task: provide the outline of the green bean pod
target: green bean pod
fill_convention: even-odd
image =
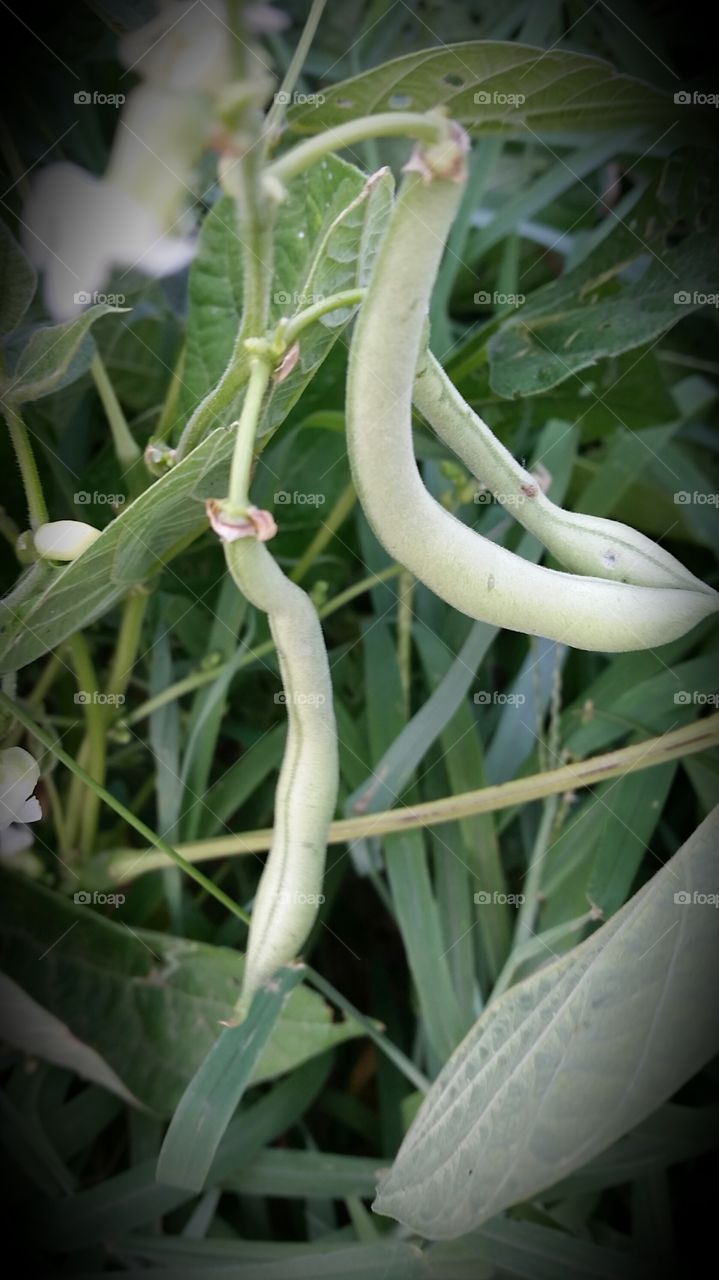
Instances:
[[[411,426],[413,388],[433,284],[466,179],[462,143],[454,129],[455,165],[450,164],[449,143],[439,166],[428,150],[414,154],[403,182],[379,252],[352,339],[347,388],[347,436],[353,479],[370,525],[385,549],[442,599],[466,615],[504,628],[547,637],[578,648],[608,652],[652,648],[678,638],[719,607],[719,596],[683,587],[637,586],[596,577],[579,577],[534,565],[477,534],[438,504],[423,485],[413,452]]]
[[[238,1017],[245,1016],[255,990],[271,979],[278,968],[296,958],[313,925],[321,899],[328,829],[336,804],[339,771],[337,741],[329,666],[320,623],[308,594],[286,577],[264,544],[252,536],[225,543],[226,562],[235,582],[251,604],[267,613],[280,664],[288,722],[288,736],[276,792],[273,839],[253,906]]]
[[[685,588],[713,595],[713,590],[685,568],[675,557],[643,534],[618,521],[564,510],[549,499],[530,474],[496,437],[490,428],[462,397],[434,356],[428,352],[422,354],[415,380],[413,398],[415,406],[441,440],[464,462],[474,477],[484,483],[499,502],[571,572],[649,587]]]

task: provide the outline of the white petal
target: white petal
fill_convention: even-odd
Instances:
[[[205,0],[199,5],[193,0],[180,0],[164,6],[159,15],[143,27],[122,39],[119,45],[119,56],[125,66],[132,69],[148,83],[169,89],[216,94],[232,80],[230,49],[232,38],[229,28],[225,0]]]
[[[11,857],[30,848],[34,841],[33,834],[28,827],[20,823],[13,823],[4,830],[0,831],[0,855]]]
[[[25,819],[25,811],[28,800],[37,784],[40,774],[38,763],[27,750],[19,747],[13,747],[0,751],[0,830],[5,830],[14,822],[37,819]],[[42,816],[38,811],[38,818]]]

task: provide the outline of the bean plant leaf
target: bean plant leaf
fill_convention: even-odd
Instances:
[[[81,625],[87,625],[118,602],[127,587],[154,575],[184,542],[205,529],[204,499],[225,496],[234,436],[231,431],[218,427],[187,457],[120,513],[85,554],[64,568],[55,570],[43,590],[7,612],[0,649],[0,670],[17,670],[56,645]],[[316,299],[366,282],[391,203],[392,177],[386,174],[367,189],[362,173],[341,161],[327,159],[326,168],[318,165],[291,195],[277,233],[277,278],[284,285],[273,294],[272,320],[294,315]],[[231,202],[223,202],[207,218],[193,277],[187,359],[183,377],[188,412],[221,375],[239,323],[239,244],[231,222]],[[353,314],[347,307],[310,326],[303,332],[299,365],[271,394],[262,428],[264,432],[279,426]],[[112,307],[92,307],[80,321],[40,332],[56,336],[48,360],[85,326]],[[56,368],[52,388],[61,385]],[[58,336],[58,329],[73,331]]]
[[[672,232],[679,210],[660,201],[657,182],[646,191],[627,218],[619,221],[577,268],[540,289],[489,338],[490,388],[503,397],[527,396],[545,391],[605,357],[616,356],[648,343],[699,308],[719,298],[719,276],[712,251],[717,228],[701,230],[699,216],[679,244],[673,244]]]
[[[288,113],[288,126],[299,133],[314,134],[357,117],[395,110],[421,112],[440,106],[475,134],[509,134],[563,130],[616,128],[646,123],[673,123],[683,108],[675,106],[671,98],[639,80],[620,74],[602,59],[558,49],[545,50],[505,41],[468,41],[412,52],[322,91],[324,101],[292,106]]]
[[[17,404],[37,400],[68,385],[87,370],[95,350],[90,333],[91,326],[101,317],[108,314],[122,314],[128,309],[113,307],[106,303],[99,303],[88,308],[76,319],[57,325],[39,327],[32,333],[3,389],[3,396]]]
[[[5,335],[13,331],[21,322],[33,297],[37,282],[36,273],[17,242],[4,222],[0,219],[0,335]]]
[[[279,208],[274,238],[275,269],[269,317],[272,325],[333,293],[366,283],[378,239],[389,211],[393,183],[389,173],[368,189],[365,177],[358,169],[336,158],[330,157],[291,183],[287,198]],[[218,382],[230,358],[242,315],[242,253],[233,200],[224,196],[210,212],[204,223],[197,255],[191,271],[186,356],[177,418],[182,425],[203,397]],[[298,364],[289,376],[274,389],[260,434],[279,425],[299,396],[353,313],[347,309],[327,315],[303,333]]]
[[[491,1003],[439,1075],[408,1133],[390,1173],[381,1184],[374,1208],[429,1238],[451,1238],[470,1231],[510,1206],[537,1194],[586,1163],[646,1117],[710,1059],[719,1047],[719,1014],[712,979],[719,956],[719,934],[715,910],[719,877],[719,807],[708,817],[670,861],[589,940]]]
[[[68,902],[19,876],[2,872],[0,904],[0,968],[34,1001],[66,1026],[68,1034],[100,1056],[130,1094],[163,1117],[171,1113],[187,1084],[219,1036],[221,1020],[229,1017],[240,992],[244,959],[238,952],[152,932],[132,930],[121,922],[122,906],[117,907],[118,923],[95,912],[89,904]],[[360,1033],[360,1027],[348,1021],[333,1022],[331,1010],[317,994],[302,986],[292,993],[254,1071],[252,1082],[267,1080],[292,1069],[313,1056]]]

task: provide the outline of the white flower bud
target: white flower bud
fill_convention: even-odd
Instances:
[[[57,561],[72,561],[84,552],[100,535],[101,531],[83,522],[70,520],[60,520],[42,525],[35,531],[34,542],[37,553],[42,558]]]

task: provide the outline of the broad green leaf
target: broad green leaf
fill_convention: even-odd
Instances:
[[[85,627],[114,605],[132,584],[140,582],[159,570],[178,545],[207,526],[200,499],[223,494],[226,487],[233,442],[231,432],[218,428],[185,459],[131,503],[125,505],[119,516],[104,529],[100,537],[77,560],[44,576],[36,591],[25,593],[22,601],[14,601],[5,622],[0,653],[0,671],[17,670],[55,646],[80,627]]]
[[[389,173],[367,192],[365,177],[357,168],[330,156],[292,184],[287,200],[279,208],[274,238],[275,265],[270,308],[270,324],[295,315],[319,299],[366,282],[390,206],[393,184]],[[183,425],[199,402],[219,380],[231,356],[242,314],[241,246],[236,225],[234,202],[226,196],[207,214],[190,279],[190,306],[178,420]],[[305,330],[301,338],[299,362],[286,379],[273,388],[263,419],[260,435],[276,427],[285,417],[353,314],[347,308],[329,314]]]
[[[288,125],[296,131],[312,135],[356,117],[395,110],[421,112],[445,105],[450,115],[476,134],[491,133],[511,134],[560,130],[599,129],[663,122],[668,126],[676,117],[678,111],[668,96],[639,81],[619,73],[601,59],[553,48],[546,50],[503,41],[471,41],[421,50],[395,59],[322,91],[324,102],[293,106],[288,113]]]
[[[135,1098],[160,1115],[168,1115],[219,1035],[221,1019],[229,1017],[240,990],[244,960],[237,952],[155,933],[134,931],[93,911],[89,905],[76,905],[18,876],[2,872],[0,908],[2,970],[35,1001],[66,1025],[70,1033],[100,1056]],[[333,1023],[331,1011],[317,994],[303,987],[293,993],[252,1077],[254,1081],[269,1079],[360,1032],[351,1022]]]
[[[716,908],[719,865],[719,812],[716,808],[665,867],[603,927],[571,953],[510,990],[489,1007],[444,1068],[424,1102],[387,1178],[381,1183],[374,1208],[430,1238],[453,1238],[477,1227],[507,1207],[534,1196],[597,1155],[666,1100],[719,1049],[719,1009],[714,998],[713,975],[719,954]]]
[[[225,1025],[187,1086],[177,1106],[164,1139],[157,1166],[157,1178],[161,1182],[198,1191],[203,1189],[222,1138],[276,1026],[289,996],[302,980],[304,969],[300,964],[278,970],[272,982],[262,986],[256,994],[244,1021],[238,1025]]]
[[[125,314],[127,308],[117,308],[105,303],[100,303],[90,307],[76,319],[62,324],[38,328],[32,333],[3,389],[3,395],[16,404],[37,400],[68,385],[86,371],[92,359],[95,349],[90,333],[91,325],[105,314]]]
[[[28,260],[4,221],[0,220],[0,336],[10,333],[20,324],[34,295],[37,281],[35,272]]]

